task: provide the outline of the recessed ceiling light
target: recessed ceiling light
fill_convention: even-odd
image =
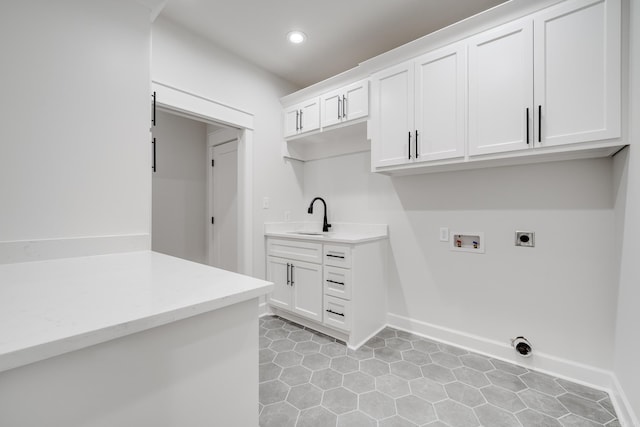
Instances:
[[[287,35],[287,40],[292,43],[295,44],[300,44],[302,43],[306,40],[306,36],[303,32],[299,31],[290,31]]]

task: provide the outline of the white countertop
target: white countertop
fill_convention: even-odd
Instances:
[[[290,222],[285,223],[265,223],[264,235],[270,237],[286,238],[333,243],[340,243],[355,244],[373,241],[388,238],[388,228],[386,224],[333,223],[328,233],[322,233],[322,223]]]
[[[0,372],[127,335],[207,312],[264,295],[272,290],[273,284],[264,281],[149,251],[0,265]]]

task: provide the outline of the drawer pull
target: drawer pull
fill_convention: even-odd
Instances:
[[[345,315],[342,313],[335,312],[329,309],[327,309],[326,312],[340,316],[344,317]]]
[[[340,282],[328,279],[327,278],[326,282],[337,284],[344,286],[345,284],[344,282]]]
[[[337,258],[344,259],[345,257],[346,256],[337,255],[329,254],[325,255],[328,257]]]

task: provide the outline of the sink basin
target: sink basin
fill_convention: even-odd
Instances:
[[[331,233],[327,233],[320,231],[289,231],[288,234],[303,235],[314,236],[318,236],[320,237],[329,235]]]

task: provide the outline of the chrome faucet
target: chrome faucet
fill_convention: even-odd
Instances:
[[[328,224],[327,219],[327,206],[325,201],[320,197],[315,197],[309,206],[308,211],[309,214],[313,214],[313,207],[315,200],[319,200],[323,203],[324,207],[323,229],[322,231],[327,233],[330,226],[331,228],[331,224]]]

